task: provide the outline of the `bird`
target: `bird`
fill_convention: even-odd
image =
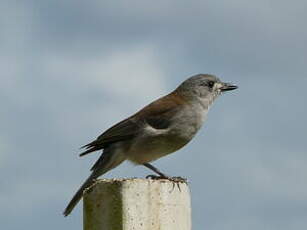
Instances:
[[[79,156],[83,156],[96,151],[102,150],[102,153],[91,169],[91,174],[82,185],[73,197],[63,212],[63,216],[68,216],[77,204],[82,198],[84,190],[92,185],[96,179],[110,170],[116,167],[126,160],[130,161],[138,165],[142,165],[152,170],[159,175],[156,178],[172,179],[151,164],[151,162],[176,151],[180,149],[191,141],[206,119],[209,108],[217,97],[226,91],[237,89],[236,85],[222,82],[219,78],[214,75],[208,74],[197,74],[185,80],[173,91],[149,104],[139,111],[108,129],[99,136],[93,141],[81,147],[85,150]],[[156,177],[151,175],[152,178]]]

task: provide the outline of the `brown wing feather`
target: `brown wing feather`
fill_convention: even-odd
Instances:
[[[82,152],[79,156],[83,156],[89,153],[99,150],[103,149],[108,145],[112,143],[125,140],[133,137],[137,134],[138,127],[135,122],[129,119],[126,119],[121,122],[108,129],[95,140],[92,142],[86,145],[81,147],[86,149],[86,151]]]
[[[147,106],[136,114],[141,120],[146,121],[146,123],[157,129],[163,129],[167,128],[170,124],[170,119],[178,110],[185,102],[183,98],[174,91],[170,94],[155,101]]]

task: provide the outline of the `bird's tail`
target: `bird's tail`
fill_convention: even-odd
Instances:
[[[94,183],[97,176],[94,176],[93,174],[88,177],[88,178],[79,189],[73,197],[67,206],[63,213],[64,216],[68,216],[81,199],[83,195],[84,190],[90,186]]]
[[[63,214],[65,216],[69,215],[74,208],[81,199],[83,195],[84,190],[93,184],[94,184],[95,180],[95,179],[122,163],[126,158],[122,152],[123,151],[114,151],[106,150],[100,157],[94,165],[91,170],[93,171],[92,173],[79,189],[75,195],[73,197],[64,211]]]

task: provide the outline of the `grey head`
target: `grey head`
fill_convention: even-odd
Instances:
[[[191,77],[184,81],[175,91],[186,98],[186,99],[199,101],[203,104],[207,106],[208,106],[223,92],[233,90],[237,88],[239,88],[238,87],[229,83],[225,83],[223,82],[217,77],[213,75],[207,74],[199,74]]]

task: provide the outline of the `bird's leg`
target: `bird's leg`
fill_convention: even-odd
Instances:
[[[146,176],[146,178],[155,179],[167,179],[173,182],[178,183],[187,183],[187,179],[186,178],[178,177],[170,177],[164,174],[158,169],[152,165],[148,163],[146,163],[142,164],[146,167],[150,169],[159,175],[160,176],[154,175],[150,175]]]
[[[152,165],[148,163],[144,163],[143,165],[148,168],[155,172],[156,173],[162,178],[169,178],[164,174],[158,169]],[[145,178],[158,177],[154,175],[150,175]]]

